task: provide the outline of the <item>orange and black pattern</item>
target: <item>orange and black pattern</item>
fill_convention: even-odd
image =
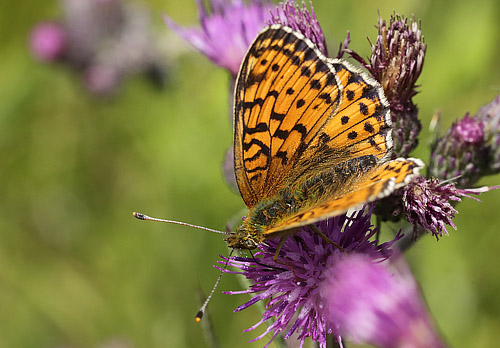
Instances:
[[[387,162],[392,146],[389,107],[380,85],[368,76],[342,60],[327,58],[303,35],[285,26],[273,25],[262,31],[254,41],[242,63],[236,84],[234,114],[234,149],[236,178],[242,197],[250,211],[241,231],[252,230],[250,238],[261,240],[278,232],[342,213],[353,207],[387,196],[396,188],[406,184],[423,165],[420,160],[403,159]]]

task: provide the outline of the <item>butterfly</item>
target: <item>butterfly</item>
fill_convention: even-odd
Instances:
[[[254,249],[261,243],[271,238],[288,236],[302,226],[342,214],[389,195],[397,189],[409,183],[423,165],[420,160],[399,158],[390,161],[392,144],[390,108],[381,86],[369,76],[343,60],[326,58],[312,42],[299,32],[282,25],[271,25],[263,30],[252,43],[241,65],[235,86],[234,103],[234,169],[239,190],[249,212],[241,225],[225,239],[231,248]]]

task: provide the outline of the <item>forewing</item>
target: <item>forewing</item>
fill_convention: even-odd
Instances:
[[[367,203],[386,197],[397,189],[407,185],[424,165],[420,159],[407,159],[399,158],[395,160],[387,162],[371,170],[365,175],[356,177],[359,179],[350,182],[346,192],[338,197],[325,197],[315,202],[310,206],[304,207],[304,209],[275,225],[264,232],[266,239],[271,238],[284,231],[313,223],[317,221],[345,213],[350,209],[356,209]]]
[[[258,200],[276,193],[283,184],[282,178],[293,164],[293,155],[300,148],[306,148],[309,141],[324,125],[340,101],[340,92],[335,72],[332,66],[311,42],[289,28],[278,25],[274,25],[261,32],[250,48],[241,66],[235,93],[235,139],[234,143],[235,159],[235,173],[240,191],[247,206],[252,207]]]

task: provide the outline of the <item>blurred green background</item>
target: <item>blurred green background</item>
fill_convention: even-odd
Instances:
[[[197,53],[188,49],[170,64],[168,84],[162,92],[154,89],[142,78],[131,78],[116,97],[99,100],[86,93],[73,73],[64,67],[37,63],[26,48],[29,31],[37,21],[55,18],[61,13],[57,1],[1,1],[0,6],[0,154],[1,161],[0,240],[0,347],[100,347],[113,340],[127,341],[130,347],[203,347],[202,326],[193,321],[199,307],[198,288],[208,292],[219,273],[212,267],[220,254],[228,255],[222,237],[194,229],[137,221],[130,214],[136,210],[156,216],[165,217],[219,229],[244,206],[241,198],[227,187],[222,178],[221,162],[233,136],[228,116],[228,75]],[[413,155],[428,158],[427,140],[429,120],[436,110],[441,110],[445,127],[467,111],[473,113],[500,93],[500,4],[497,0],[471,1],[340,1],[318,0],[313,2],[332,54],[350,29],[351,47],[367,56],[370,49],[365,37],[376,38],[377,8],[386,20],[392,11],[420,18],[428,49],[417,101],[423,125],[421,148]],[[438,242],[427,235],[407,254],[440,330],[452,347],[488,347],[497,345],[500,328],[500,235],[498,231],[500,190],[482,195],[482,204],[467,199],[458,206],[460,213],[455,221],[458,229]],[[264,329],[243,334],[242,330],[258,322],[258,311],[252,308],[239,313],[231,312],[248,297],[223,295],[219,291],[242,289],[235,276],[225,276],[209,309],[221,347],[262,347],[266,341],[246,344]],[[197,24],[195,1],[147,0],[159,37],[171,35],[161,22],[161,13],[167,13],[180,24]],[[492,185],[500,183],[500,176],[486,178],[479,184]],[[167,44],[189,46],[180,41],[168,40]]]

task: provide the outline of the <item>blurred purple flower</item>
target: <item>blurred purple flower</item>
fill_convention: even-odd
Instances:
[[[477,144],[483,141],[484,137],[483,126],[481,120],[470,117],[468,113],[459,122],[455,123],[453,128],[452,133],[455,138],[462,143],[467,144]]]
[[[281,24],[289,27],[301,33],[313,42],[325,56],[328,56],[327,48],[323,31],[316,17],[312,4],[310,2],[310,10],[309,12],[304,1],[302,3],[302,8],[293,1],[287,0],[279,5],[278,5],[269,22],[269,24]]]
[[[483,126],[484,140],[489,148],[487,163],[487,174],[496,174],[500,172],[500,94],[490,103],[479,110],[475,117],[475,118],[479,120]]]
[[[339,325],[339,332],[343,335],[352,337],[357,341],[387,348],[397,348],[406,347],[417,348],[432,347],[437,348],[446,346],[437,333],[432,320],[420,295],[419,288],[403,258],[399,257],[397,263],[389,267],[389,261],[381,262],[376,262],[368,256],[359,254],[340,257],[329,271],[330,275],[322,285],[321,290],[327,300],[328,319]]]
[[[159,58],[157,42],[152,33],[149,13],[145,8],[137,4],[120,0],[62,0],[63,14],[57,26],[49,27],[35,27],[32,34],[31,44],[32,50],[37,57],[42,56],[51,59],[44,59],[49,62],[55,59],[68,65],[79,74],[88,90],[99,95],[107,95],[116,91],[127,76],[138,73],[146,73],[152,78],[153,82],[161,87],[163,83],[163,64]]]
[[[30,48],[34,57],[45,62],[52,62],[61,58],[66,47],[67,41],[66,33],[65,32],[61,25],[54,22],[41,22],[34,27],[31,33],[30,40]]]
[[[225,271],[229,273],[243,274],[252,284],[248,290],[227,292],[229,294],[252,294],[252,299],[234,311],[240,311],[260,301],[267,305],[261,320],[247,331],[252,330],[268,320],[275,318],[263,333],[253,340],[259,339],[272,332],[273,336],[267,347],[280,332],[286,331],[284,338],[297,337],[301,346],[307,337],[311,337],[322,347],[326,347],[326,334],[332,333],[341,345],[341,341],[338,331],[338,323],[330,320],[326,316],[325,299],[321,290],[322,284],[331,277],[329,270],[336,262],[347,254],[360,253],[367,255],[374,259],[383,260],[391,255],[391,245],[402,236],[398,234],[392,241],[377,245],[378,241],[369,241],[377,229],[371,225],[371,207],[365,211],[358,211],[350,217],[344,215],[316,223],[315,226],[333,242],[339,245],[343,251],[336,246],[326,242],[309,226],[304,227],[297,233],[287,238],[280,251],[277,263],[273,259],[279,241],[272,240],[260,245],[255,259],[248,257],[235,257],[230,259],[229,265],[236,267],[239,271]]]
[[[164,16],[165,24],[176,32],[203,54],[209,58],[213,63],[228,70],[235,79],[239,69],[240,65],[251,43],[264,26],[266,21],[270,16],[271,5],[266,1],[250,0],[245,3],[241,0],[209,0],[209,9],[205,6],[202,0],[197,0],[201,28],[185,28],[178,25],[168,16]]]
[[[438,239],[444,235],[448,235],[445,225],[449,225],[456,229],[453,220],[457,211],[453,206],[453,202],[460,202],[462,197],[467,197],[480,201],[476,198],[469,195],[472,194],[477,195],[499,187],[484,187],[472,189],[462,189],[456,188],[454,183],[441,183],[435,178],[427,179],[421,175],[412,180],[412,182],[404,188],[403,195],[403,206],[408,221],[414,225],[414,233],[417,238],[418,226],[422,227],[424,230],[429,231]]]

